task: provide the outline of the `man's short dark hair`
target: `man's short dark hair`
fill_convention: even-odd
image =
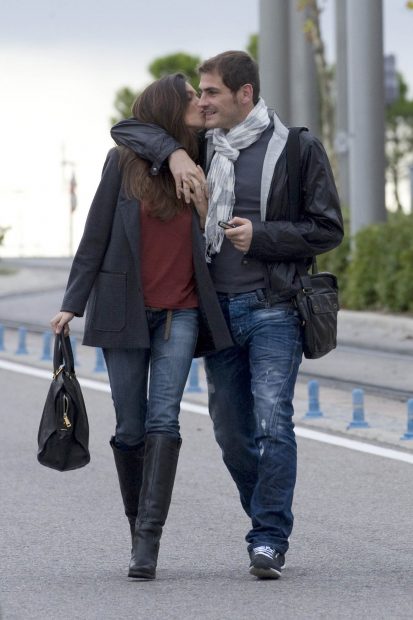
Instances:
[[[199,67],[199,74],[217,72],[221,77],[224,84],[234,93],[238,91],[244,84],[251,84],[253,88],[253,102],[255,106],[258,101],[260,93],[260,83],[258,65],[246,52],[240,51],[226,51],[207,60]]]

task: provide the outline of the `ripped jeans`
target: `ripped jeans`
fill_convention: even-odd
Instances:
[[[288,541],[293,525],[292,501],[296,479],[297,452],[293,420],[293,395],[299,367],[302,357],[302,346],[300,324],[296,309],[289,301],[269,306],[262,290],[252,292],[233,295],[219,295],[221,306],[233,336],[235,346],[207,356],[205,362],[209,395],[209,407],[216,439],[221,448],[224,461],[239,490],[242,506],[252,520],[252,528],[246,536],[250,548],[268,544],[283,554],[288,550]]]

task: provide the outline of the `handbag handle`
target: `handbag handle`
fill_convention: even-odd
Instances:
[[[69,336],[64,336],[63,330],[60,334],[56,334],[55,338],[54,347],[53,363],[54,371],[55,376],[58,373],[60,368],[64,367],[66,371],[70,374],[75,374],[74,365],[74,358],[70,338]]]

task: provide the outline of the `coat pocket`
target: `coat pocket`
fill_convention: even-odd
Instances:
[[[127,273],[120,273],[100,272],[96,282],[95,292],[94,309],[91,324],[92,329],[100,331],[116,332],[120,331],[125,327],[126,319]]]

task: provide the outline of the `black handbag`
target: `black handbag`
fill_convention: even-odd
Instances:
[[[41,464],[59,471],[65,471],[83,467],[90,461],[89,445],[89,427],[87,414],[81,389],[75,374],[73,354],[69,337],[60,334],[55,336],[53,364],[53,379],[45,403],[38,433],[38,448],[37,459]]]
[[[311,273],[308,273],[307,262],[303,261],[296,262],[296,267],[301,286],[295,298],[295,302],[302,322],[303,334],[303,354],[308,359],[317,359],[327,354],[337,346],[337,315],[339,308],[338,283],[335,275],[328,272],[318,272],[316,258],[313,256]],[[290,216],[292,221],[298,221],[301,205],[300,158],[299,134],[307,128],[295,127],[290,129],[287,144],[287,161]]]

